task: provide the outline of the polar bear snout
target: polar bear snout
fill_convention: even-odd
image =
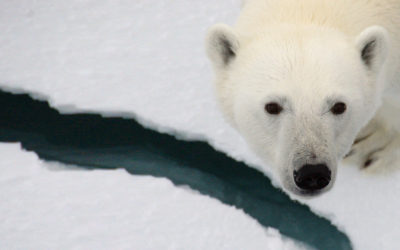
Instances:
[[[331,180],[331,172],[326,164],[317,164],[315,165],[307,164],[303,166],[297,171],[293,171],[293,176],[296,186],[302,190],[306,191],[310,191],[312,192],[321,190],[327,186],[328,186]]]

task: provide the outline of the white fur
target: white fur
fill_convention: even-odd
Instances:
[[[338,163],[350,150],[355,139],[364,137],[367,132],[368,138],[352,146],[362,166],[370,159],[374,159],[368,169],[384,168],[387,164],[398,165],[400,137],[400,0],[246,0],[237,23],[233,28],[219,23],[210,30],[207,37],[207,52],[215,70],[217,95],[224,113],[229,121],[245,138],[250,146],[260,157],[274,166],[275,171],[280,177],[284,187],[297,194],[301,194],[293,180],[293,171],[297,170],[304,164],[326,163],[332,172],[334,181]],[[283,112],[277,116],[267,114],[264,109],[265,103],[278,102],[283,108]],[[335,102],[345,102],[348,108],[343,115],[335,116],[329,110]],[[371,60],[362,61],[361,54],[363,49],[373,40]],[[323,190],[328,190],[333,185],[333,181]],[[315,153],[316,158],[311,157]]]

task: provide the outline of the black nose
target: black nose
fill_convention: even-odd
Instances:
[[[320,190],[327,186],[330,182],[331,178],[331,172],[325,164],[309,165],[308,164],[301,167],[298,171],[294,171],[294,178],[296,185],[300,188],[304,190],[311,191],[315,191]]]

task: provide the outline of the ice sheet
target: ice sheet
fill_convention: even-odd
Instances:
[[[0,249],[150,249],[261,249],[304,249],[301,245],[283,237],[275,229],[266,229],[240,210],[223,204],[217,200],[197,193],[189,189],[175,187],[169,180],[162,178],[133,176],[122,170],[98,170],[94,171],[74,170],[60,164],[42,162],[35,154],[22,151],[19,144],[10,144],[0,143],[0,199]]]
[[[63,112],[96,112],[108,116],[134,117],[147,126],[159,131],[173,133],[185,138],[206,140],[216,148],[259,169],[264,168],[259,161],[248,149],[241,138],[223,121],[213,98],[211,80],[211,70],[204,55],[203,44],[205,28],[216,22],[232,23],[239,10],[239,0],[201,1],[170,1],[150,0],[133,2],[129,1],[94,0],[78,1],[0,1],[0,87],[15,92],[28,92],[39,98],[48,100],[52,106]],[[317,213],[325,216],[347,233],[357,249],[391,249],[400,248],[400,213],[398,209],[400,203],[396,197],[400,193],[399,172],[388,176],[368,176],[353,167],[344,166],[339,169],[337,182],[333,190],[320,198],[304,201]]]
[[[207,28],[217,21],[228,21],[239,12],[239,0],[207,1],[166,1],[148,0],[139,2],[102,0],[98,1],[39,1],[27,0],[23,2],[5,1],[0,2],[0,86],[14,92],[28,92],[41,99],[49,100],[52,106],[65,113],[81,111],[90,112],[101,112],[107,116],[119,116],[134,117],[151,127],[160,131],[176,133],[189,138],[206,138],[222,148],[229,148],[230,154],[240,158],[247,149],[233,130],[227,128],[217,109],[212,96],[213,92],[211,71],[204,54],[204,35]],[[233,139],[238,146],[231,147]]]

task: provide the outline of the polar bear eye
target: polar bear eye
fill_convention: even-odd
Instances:
[[[342,102],[337,102],[339,103],[335,103],[333,107],[332,107],[330,111],[335,115],[339,115],[343,114],[346,110],[347,109],[346,104]]]
[[[283,109],[278,103],[269,103],[265,105],[265,109],[266,111],[267,112],[272,115],[277,115],[281,113]]]

